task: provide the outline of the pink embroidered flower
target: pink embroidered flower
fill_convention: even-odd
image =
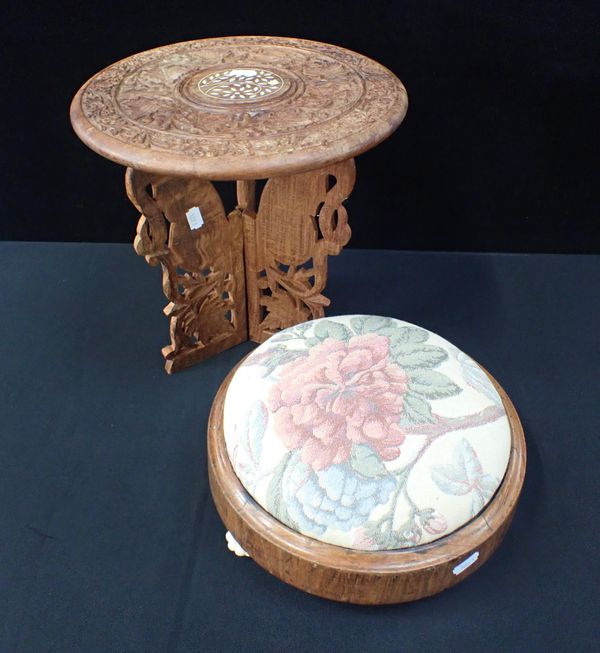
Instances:
[[[282,366],[278,383],[271,388],[267,403],[274,416],[276,431],[289,449],[301,448],[301,460],[316,470],[348,460],[353,444],[367,444],[375,450],[383,460],[392,460],[398,456],[405,436],[398,423],[402,414],[404,396],[407,390],[408,377],[402,369],[388,361],[389,339],[376,333],[352,337],[346,342],[329,338],[312,348],[308,353]]]

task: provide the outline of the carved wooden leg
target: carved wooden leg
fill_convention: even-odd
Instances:
[[[126,187],[129,198],[142,214],[138,224],[134,247],[138,254],[144,256],[150,265],[160,264],[163,274],[163,289],[169,303],[163,311],[170,319],[171,344],[163,348],[162,353],[166,359],[165,370],[171,373],[213,355],[247,339],[245,280],[243,252],[243,226],[241,209],[236,209],[226,216],[222,202],[213,185],[207,180],[183,178],[168,178],[128,169],[126,175]],[[191,212],[189,220],[186,214],[195,207],[200,210]]]
[[[350,239],[351,233],[343,203],[352,190],[355,179],[355,160],[351,159],[317,170],[268,180],[261,195],[257,212],[254,207],[254,182],[238,182],[238,203],[243,211],[244,242],[249,334],[251,340],[261,342],[280,329],[311,319],[322,317],[331,300],[321,294],[325,287],[327,276],[327,255],[337,255]]]

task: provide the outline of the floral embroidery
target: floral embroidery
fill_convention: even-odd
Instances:
[[[387,502],[395,486],[394,478],[388,475],[380,479],[373,479],[356,474],[348,464],[334,464],[321,471],[315,471],[308,465],[296,459],[295,464],[287,464],[282,484],[282,497],[286,506],[288,518],[302,530],[321,535],[330,525],[346,531],[365,522],[375,506]]]
[[[235,375],[228,391],[225,410],[225,437],[234,469],[250,493],[266,510],[293,529],[326,542],[365,550],[404,548],[432,541],[455,530],[480,511],[492,497],[505,471],[510,447],[510,431],[501,399],[486,375],[473,360],[431,332],[391,318],[372,316],[347,316],[306,322],[276,334],[254,352]],[[473,443],[499,453],[482,461]],[[244,374],[249,374],[253,387],[244,386]],[[491,462],[494,474],[485,468]]]
[[[279,381],[270,389],[268,406],[273,414],[276,430],[289,449],[300,448],[302,461],[312,466],[313,470],[321,470],[329,465],[348,461],[353,444],[368,443],[383,460],[392,460],[398,457],[405,434],[399,424],[403,409],[403,398],[407,391],[408,377],[403,370],[389,362],[389,338],[376,334],[352,336],[347,342],[329,338],[310,349],[306,354],[283,366],[279,373]]]

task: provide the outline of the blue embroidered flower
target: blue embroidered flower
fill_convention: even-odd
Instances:
[[[302,532],[320,535],[330,526],[346,531],[365,523],[374,507],[388,501],[396,483],[393,477],[388,475],[378,478],[368,478],[356,473],[348,463],[337,464],[316,472],[310,466],[297,459],[296,464],[289,465],[285,471],[282,487],[282,497],[286,505],[288,515],[298,526]]]

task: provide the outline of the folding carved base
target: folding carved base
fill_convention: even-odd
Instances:
[[[270,179],[265,184],[257,204],[255,181],[237,181],[237,207],[227,215],[212,182],[191,178],[168,178],[131,169],[127,170],[126,185],[129,198],[141,213],[133,248],[152,265],[160,265],[163,273],[163,290],[169,302],[163,311],[170,319],[171,344],[162,349],[168,374],[184,368],[248,339],[261,343],[277,331],[300,322],[321,317],[331,301],[322,294],[327,280],[327,255],[337,255],[352,235],[343,202],[349,196],[355,181],[355,162],[351,159],[318,170]]]

